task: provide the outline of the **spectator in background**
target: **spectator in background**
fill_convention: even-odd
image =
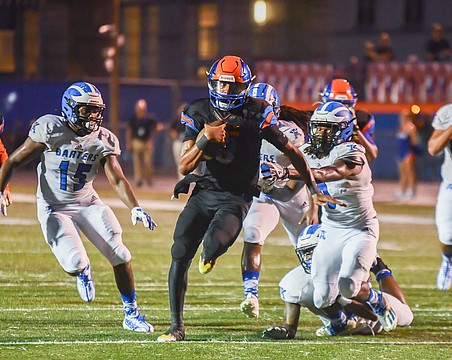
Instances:
[[[0,167],[2,166],[4,162],[8,159],[8,155],[5,147],[3,143],[1,137],[0,140]],[[3,198],[4,196],[6,206],[10,206],[12,203],[12,199],[10,191],[10,184],[7,184],[4,191],[3,192]],[[0,135],[3,133],[5,125],[5,121],[3,116],[0,112]]]
[[[181,116],[183,108],[188,104],[184,102],[179,105],[175,118],[171,121],[168,132],[169,136],[172,141],[172,150],[174,159],[176,164],[176,169],[178,166],[181,153],[182,144],[185,132],[185,125],[181,121]],[[178,171],[177,172],[180,181],[184,176]]]
[[[444,61],[450,59],[451,53],[450,45],[446,38],[443,37],[442,30],[442,25],[438,23],[434,23],[432,27],[431,36],[427,42],[425,47],[426,55],[426,59],[430,61]]]
[[[127,134],[127,148],[132,150],[134,179],[136,187],[141,187],[144,180],[151,187],[154,173],[154,164],[153,160],[154,150],[154,141],[157,133],[163,130],[163,125],[157,122],[157,121],[153,116],[149,114],[146,100],[140,99],[135,102],[135,115],[130,119]]]
[[[377,55],[375,49],[375,45],[373,42],[369,41],[365,41],[363,46],[364,58],[364,62],[367,63],[377,61]]]
[[[397,132],[398,156],[399,182],[399,190],[396,192],[395,197],[398,201],[403,199],[410,200],[415,196],[416,186],[416,176],[415,163],[416,155],[422,155],[422,147],[419,135],[416,127],[413,122],[411,112],[405,109],[400,112],[399,120],[400,124]]]
[[[375,60],[378,61],[384,62],[393,61],[395,57],[393,48],[389,34],[386,32],[381,32],[376,46],[375,49],[376,56]]]

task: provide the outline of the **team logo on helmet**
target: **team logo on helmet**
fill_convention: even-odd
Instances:
[[[308,126],[309,128],[309,140],[314,151],[319,154],[320,153],[327,155],[333,147],[351,139],[353,132],[353,115],[349,109],[341,103],[333,101],[319,105],[319,107],[315,109]]]
[[[226,111],[242,106],[245,102],[248,90],[251,83],[254,78],[249,67],[240,57],[234,56],[225,56],[218,60],[212,65],[211,69],[207,72],[210,101],[214,107],[218,108],[219,110]]]
[[[69,125],[79,136],[84,136],[89,134],[98,130],[103,120],[103,113],[105,106],[100,91],[92,84],[85,82],[78,82],[71,85],[64,93],[62,97],[62,114]]]

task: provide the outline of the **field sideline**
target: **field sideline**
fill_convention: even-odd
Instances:
[[[389,182],[375,182],[375,201],[381,224],[379,250],[404,290],[415,317],[412,326],[371,337],[316,338],[315,331],[320,325],[320,321],[307,311],[302,312],[297,337],[292,341],[266,341],[259,336],[262,330],[282,321],[282,306],[277,285],[283,275],[299,263],[284,234],[282,227],[278,227],[264,247],[260,289],[261,317],[257,320],[248,320],[237,310],[243,295],[240,270],[241,237],[219,261],[218,266],[208,275],[199,274],[196,266],[191,266],[185,312],[187,341],[174,344],[158,344],[155,339],[169,326],[168,292],[166,283],[174,223],[185,200],[169,201],[175,179],[157,178],[153,188],[136,191],[143,207],[150,212],[160,226],[152,233],[139,226],[131,226],[129,212],[117,199],[102,177],[95,184],[102,198],[112,206],[123,227],[124,241],[132,252],[139,306],[156,330],[154,334],[138,334],[121,330],[122,312],[110,265],[90,243],[86,242],[96,284],[96,300],[92,303],[83,303],[78,297],[74,280],[62,271],[44,241],[35,214],[34,187],[36,176],[28,171],[16,175],[12,190],[16,202],[9,210],[8,217],[0,219],[0,359],[151,359],[183,359],[248,359],[252,358],[273,359],[449,359],[452,348],[452,292],[441,292],[435,289],[435,278],[440,259],[434,222],[434,206],[438,184],[420,184],[418,198],[408,203],[394,203],[391,198],[396,184]]]

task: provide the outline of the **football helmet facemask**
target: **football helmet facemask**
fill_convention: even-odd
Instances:
[[[304,270],[307,274],[311,274],[311,268],[312,258],[313,252],[318,243],[319,239],[318,237],[320,226],[319,224],[313,224],[303,229],[303,230],[298,237],[296,249],[295,250],[298,257]]]
[[[326,85],[322,92],[320,94],[322,102],[335,101],[339,102],[349,107],[354,108],[358,99],[357,94],[354,89],[352,85],[345,79],[333,79],[330,83]]]
[[[278,118],[280,114],[280,99],[279,95],[275,89],[270,84],[264,83],[258,83],[251,85],[251,86],[248,92],[248,95],[255,98],[259,98],[264,100],[270,104],[273,108],[276,117]]]
[[[309,140],[312,148],[315,153],[321,153],[327,156],[333,147],[342,143],[350,140],[353,134],[353,115],[349,109],[339,102],[332,101],[320,105],[319,107],[314,110],[308,125]]]
[[[85,82],[78,82],[71,85],[64,93],[62,97],[62,114],[70,127],[78,136],[85,136],[98,130],[103,120],[103,113],[105,106],[100,91],[92,84]]]
[[[211,69],[207,72],[210,101],[215,108],[223,111],[227,111],[242,106],[245,102],[248,90],[251,83],[254,78],[249,67],[240,57],[234,56],[225,56],[218,60],[212,65]]]

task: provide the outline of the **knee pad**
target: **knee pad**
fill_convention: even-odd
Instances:
[[[192,260],[197,250],[197,247],[194,247],[194,249],[189,249],[185,243],[181,241],[175,241],[172,246],[171,251],[171,255],[173,260],[186,261]]]
[[[350,278],[340,277],[338,281],[338,285],[340,294],[346,298],[354,298],[358,293],[360,289],[360,287],[354,280]]]
[[[337,296],[337,294],[330,294],[329,289],[327,285],[324,285],[319,289],[316,287],[314,291],[313,298],[314,306],[317,308],[324,308],[329,306],[333,304]]]
[[[264,243],[263,239],[261,238],[261,234],[259,230],[255,227],[249,227],[251,228],[246,228],[244,232],[244,242],[248,243],[257,244],[262,246]]]
[[[119,265],[126,263],[130,261],[132,257],[130,252],[127,247],[123,244],[121,242],[121,244],[114,248],[111,253],[107,258],[110,263],[113,267]]]
[[[89,262],[88,258],[84,258],[81,254],[77,253],[73,253],[75,254],[69,254],[69,256],[64,257],[62,260],[58,259],[59,262],[64,271],[72,276],[75,276],[82,272],[85,269]]]

